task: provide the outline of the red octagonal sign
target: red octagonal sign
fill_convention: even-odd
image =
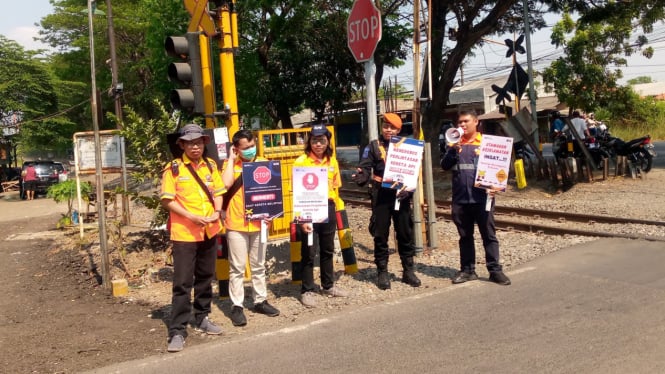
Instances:
[[[255,170],[253,174],[253,178],[255,182],[262,185],[267,183],[269,182],[271,178],[271,174],[270,169],[264,166],[260,166],[255,169]]]
[[[347,21],[347,44],[357,62],[365,62],[372,58],[378,43],[380,41],[382,34],[381,15],[379,9],[377,9],[372,0],[355,0]]]

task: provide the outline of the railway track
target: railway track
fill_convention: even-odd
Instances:
[[[501,206],[495,206],[495,222],[497,230],[538,233],[548,235],[571,235],[595,237],[638,239],[652,241],[665,241],[665,222],[661,221],[606,216],[593,214],[583,214],[571,212],[551,211]],[[357,190],[344,189],[339,191],[347,204],[370,206],[370,202],[366,190]],[[663,235],[645,235],[637,233],[623,233],[615,229],[626,225],[640,225],[662,227]],[[449,201],[437,201],[436,214],[437,220],[443,219],[448,221],[452,220]],[[613,229],[597,229],[597,225],[613,225]],[[578,226],[588,226],[592,229],[582,229]],[[573,224],[577,227],[569,227]]]

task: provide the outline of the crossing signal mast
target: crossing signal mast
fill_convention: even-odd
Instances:
[[[239,117],[236,90],[234,56],[238,48],[237,14],[234,0],[181,0],[191,17],[185,36],[169,36],[165,42],[166,54],[178,59],[168,66],[168,76],[170,80],[178,83],[181,87],[170,92],[170,102],[174,108],[202,115],[205,119],[206,128],[220,127],[222,120],[228,131],[230,138],[239,128]],[[210,41],[216,41],[219,47],[219,62],[221,74],[221,90],[222,96],[219,111],[215,110],[218,102],[215,97],[212,63],[214,59],[211,53]]]
[[[166,38],[165,47],[167,54],[172,57],[179,59],[181,61],[170,63],[168,67],[168,76],[170,81],[175,82],[184,88],[175,89],[170,92],[170,102],[174,108],[189,111],[200,114],[205,113],[201,59],[199,36],[199,32],[189,32],[182,36],[171,36]]]

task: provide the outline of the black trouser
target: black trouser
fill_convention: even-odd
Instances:
[[[313,223],[313,233],[318,236],[318,243],[320,255],[320,264],[321,286],[325,289],[330,289],[334,284],[334,271],[333,267],[334,241],[335,233],[337,229],[336,210],[335,205],[333,201],[328,201],[328,223]],[[316,287],[313,277],[314,260],[316,256],[316,246],[311,246],[307,245],[307,234],[302,232],[301,253],[302,284],[301,291],[302,293],[314,291]]]
[[[486,265],[489,272],[501,271],[502,267],[499,262],[499,244],[495,234],[495,226],[493,214],[494,208],[493,204],[492,211],[488,212],[485,209],[485,203],[479,204],[452,204],[452,217],[458,231],[460,238],[459,240],[461,271],[470,272],[475,271],[476,258],[475,254],[474,231],[474,224],[477,223],[485,251]]]
[[[404,199],[400,203],[399,211],[394,209],[396,197],[396,190],[392,189],[377,187],[373,187],[372,194],[372,213],[369,230],[374,239],[374,254],[376,266],[384,266],[388,263],[389,255],[389,248],[388,244],[390,224],[392,219],[397,239],[398,252],[401,259],[414,257],[415,253],[415,246],[413,240],[413,222],[411,212],[410,199]]]
[[[199,242],[189,242],[173,241],[173,261],[174,269],[172,295],[172,304],[171,321],[169,327],[169,337],[176,335],[187,336],[187,325],[190,320],[193,305],[196,326],[198,326],[211,311],[212,291],[211,283],[214,277],[216,254],[216,237]],[[194,287],[194,303],[191,303],[191,291]]]

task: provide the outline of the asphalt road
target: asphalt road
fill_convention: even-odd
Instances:
[[[513,286],[503,287],[483,280],[445,288],[395,302],[374,305],[259,335],[217,340],[209,344],[186,348],[183,352],[123,363],[94,371],[98,373],[153,373],[174,372],[207,373],[230,371],[240,373],[309,373],[316,372],[339,373],[447,372],[464,373],[650,373],[665,372],[665,289],[665,248],[659,243],[613,239],[603,239],[580,245],[543,257],[510,271]]]

